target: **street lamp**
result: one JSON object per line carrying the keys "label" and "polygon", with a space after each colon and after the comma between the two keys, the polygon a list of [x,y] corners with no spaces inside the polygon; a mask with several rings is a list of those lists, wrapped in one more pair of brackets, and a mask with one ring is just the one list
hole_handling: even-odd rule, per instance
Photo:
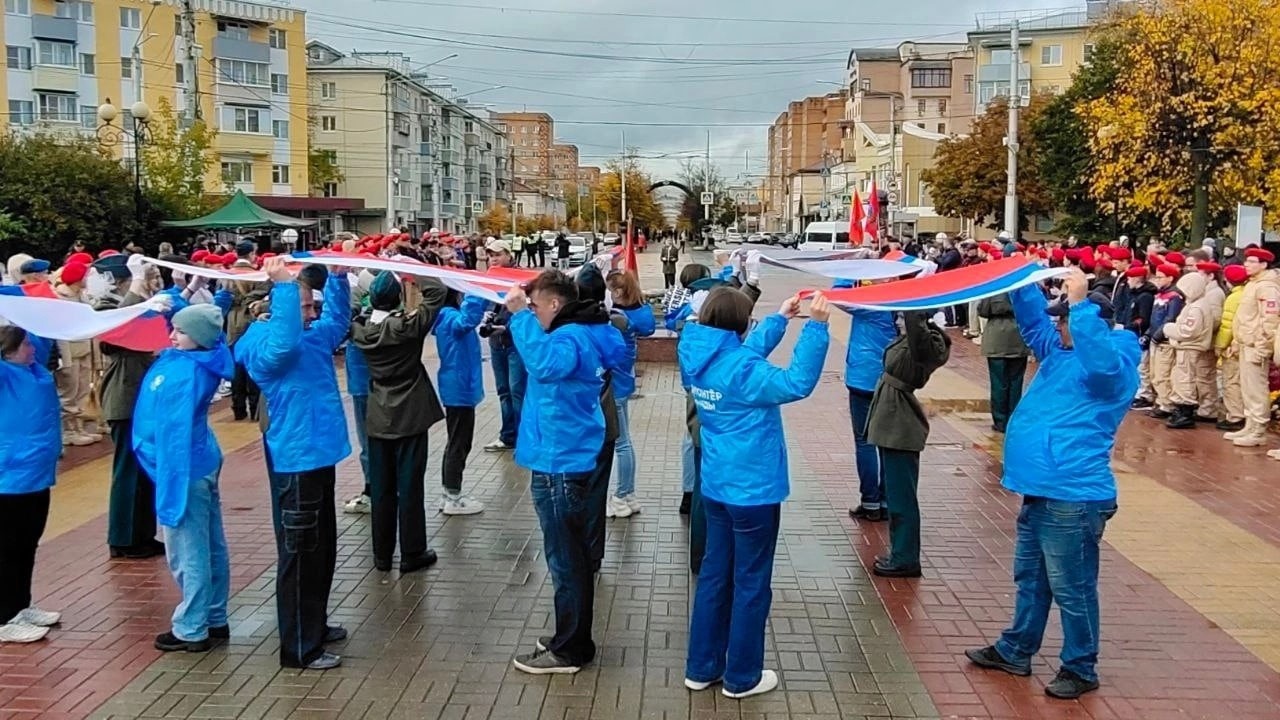
{"label": "street lamp", "polygon": [[129,127],[113,124],[118,116],[118,110],[111,102],[109,97],[97,110],[97,115],[100,122],[96,132],[99,144],[103,148],[113,147],[121,144],[127,140],[133,143],[134,187],[134,200],[135,220],[141,228],[142,223],[141,196],[141,167],[142,149],[152,138],[150,127],[151,109],[144,101],[139,100],[130,107]]}

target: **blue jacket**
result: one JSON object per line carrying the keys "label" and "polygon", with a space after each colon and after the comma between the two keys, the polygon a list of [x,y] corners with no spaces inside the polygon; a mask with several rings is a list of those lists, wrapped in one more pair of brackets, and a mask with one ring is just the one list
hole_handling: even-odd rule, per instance
{"label": "blue jacket", "polygon": [[445,307],[440,310],[433,329],[435,335],[440,364],[437,383],[440,400],[445,407],[476,407],[484,398],[481,349],[477,330],[489,305],[488,301],[474,296],[465,296],[459,308]]}
{"label": "blue jacket", "polygon": [[344,354],[344,365],[346,377],[348,394],[352,396],[368,396],[371,381],[367,362],[363,353],[354,343],[348,342],[345,347]]}
{"label": "blue jacket", "polygon": [[1163,333],[1164,324],[1176,322],[1185,303],[1183,295],[1172,285],[1164,290],[1157,291],[1153,304],[1149,327],[1145,333],[1149,340],[1158,343],[1168,342]]}
{"label": "blue jacket", "polygon": [[1039,369],[1008,424],[1005,446],[1003,486],[1017,493],[1069,502],[1103,501],[1115,498],[1117,493],[1110,460],[1117,431],[1138,388],[1138,365],[1142,354],[1134,333],[1114,329],[1100,317],[1097,306],[1087,301],[1072,306],[1068,318],[1074,348],[1063,348],[1058,331],[1046,313],[1047,301],[1036,286],[1025,286],[1009,294],[1021,334],[1039,362]]}
{"label": "blue jacket", "polygon": [[[512,315],[509,329],[529,376],[521,412],[515,459],[517,463],[536,472],[551,473],[581,473],[593,471],[605,438],[605,422],[601,408],[605,364],[589,326],[577,324],[562,325],[549,333],[542,329],[532,311],[524,310]],[[623,341],[618,337],[619,351]]]}
{"label": "blue jacket", "polygon": [[616,400],[622,400],[630,397],[635,392],[635,367],[637,359],[637,338],[652,336],[657,328],[652,308],[646,303],[633,308],[614,307],[613,313],[622,315],[626,320],[626,329],[621,331],[625,345],[625,354],[622,366],[619,370],[612,372],[612,381]]}
{"label": "blue jacket", "polygon": [[58,460],[62,451],[61,408],[53,376],[46,368],[51,347],[51,341],[29,334],[28,339],[35,348],[36,356],[33,364],[26,366],[0,360],[0,414],[0,494],[22,494],[39,492],[55,485]]}
{"label": "blue jacket", "polygon": [[276,283],[271,292],[271,313],[269,319],[254,321],[233,347],[236,360],[244,365],[266,400],[268,419],[265,441],[270,452],[272,469],[279,473],[298,473],[334,466],[351,453],[345,416],[334,367],[333,354],[348,335],[350,323],[349,284],[344,277],[334,277],[325,284],[322,315],[305,330],[301,318],[299,286],[296,282]]}
{"label": "blue jacket", "polygon": [[155,506],[159,522],[166,527],[177,527],[184,517],[190,483],[220,470],[223,455],[208,421],[210,403],[222,379],[231,380],[235,373],[235,364],[224,338],[213,349],[189,351],[165,350],[150,367],[142,383],[135,406],[132,428],[132,446],[139,463],[155,483]]}
{"label": "blue jacket", "polygon": [[811,395],[821,375],[829,342],[828,324],[813,321],[807,322],[793,351],[791,366],[785,369],[774,366],[765,359],[782,338],[787,321],[777,314],[766,317],[744,342],[735,333],[694,323],[686,325],[677,350],[683,380],[687,381],[701,425],[701,495],[726,504],[752,506],[782,503],[789,494],[788,462],[780,406]]}
{"label": "blue jacket", "polygon": [[[851,328],[846,354],[845,383],[847,387],[867,393],[873,393],[883,373],[885,348],[896,339],[898,333],[892,312],[840,307],[852,316]],[[838,279],[833,284],[833,288],[853,288],[855,283],[846,279]]]}

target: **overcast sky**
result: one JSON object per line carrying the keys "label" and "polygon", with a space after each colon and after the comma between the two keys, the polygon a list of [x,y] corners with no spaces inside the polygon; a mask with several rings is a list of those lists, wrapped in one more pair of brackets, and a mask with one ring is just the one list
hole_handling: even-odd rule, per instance
{"label": "overcast sky", "polygon": [[891,47],[901,40],[962,40],[978,12],[1072,6],[1068,0],[917,0],[905,4],[818,0],[783,2],[760,0],[651,0],[644,2],[601,0],[293,0],[308,12],[308,36],[344,50],[392,50],[407,53],[416,63],[430,63],[451,54],[459,55],[429,69],[456,85],[460,95],[476,92],[473,103],[491,103],[496,110],[546,111],[556,120],[556,140],[579,145],[582,165],[601,164],[620,153],[622,131],[656,179],[674,176],[680,157],[704,156],[709,130],[712,160],[731,181],[743,174],[758,183],[767,170],[767,127],[790,100],[834,90],[843,77],[850,47]]}

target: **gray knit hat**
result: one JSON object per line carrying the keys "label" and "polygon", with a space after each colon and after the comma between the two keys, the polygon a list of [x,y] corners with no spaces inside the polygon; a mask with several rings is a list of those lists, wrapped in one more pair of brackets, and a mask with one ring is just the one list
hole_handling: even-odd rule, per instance
{"label": "gray knit hat", "polygon": [[174,328],[186,335],[202,348],[207,349],[214,347],[218,341],[223,329],[223,316],[221,311],[217,306],[205,303],[188,306],[177,312],[171,320]]}

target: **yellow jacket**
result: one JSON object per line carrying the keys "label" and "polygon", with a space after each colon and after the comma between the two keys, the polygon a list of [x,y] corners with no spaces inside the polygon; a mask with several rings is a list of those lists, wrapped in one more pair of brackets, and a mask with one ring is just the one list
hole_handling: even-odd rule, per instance
{"label": "yellow jacket", "polygon": [[1219,352],[1224,351],[1231,346],[1233,336],[1232,331],[1232,323],[1245,286],[1241,284],[1233,287],[1224,302],[1222,310],[1222,319],[1215,340],[1215,347]]}

